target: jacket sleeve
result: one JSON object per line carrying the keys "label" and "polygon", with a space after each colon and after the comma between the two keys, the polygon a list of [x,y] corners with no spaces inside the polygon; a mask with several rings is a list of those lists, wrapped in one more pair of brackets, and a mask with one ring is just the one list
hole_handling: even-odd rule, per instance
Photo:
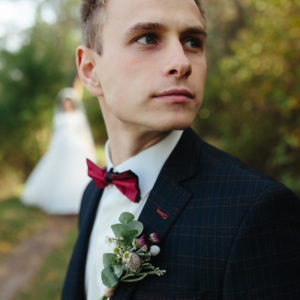
{"label": "jacket sleeve", "polygon": [[250,206],[241,223],[233,243],[230,251],[223,284],[223,300],[248,300],[252,299],[259,300],[292,300],[300,299],[300,201],[293,193],[280,185],[280,189],[273,189],[260,195],[255,203]]}

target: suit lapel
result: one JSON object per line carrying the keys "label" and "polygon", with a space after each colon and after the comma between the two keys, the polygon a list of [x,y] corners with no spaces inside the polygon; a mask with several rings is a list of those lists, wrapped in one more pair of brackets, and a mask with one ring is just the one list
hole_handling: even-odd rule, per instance
{"label": "suit lapel", "polygon": [[157,232],[163,241],[168,232],[192,196],[191,192],[184,187],[184,181],[185,181],[194,176],[197,170],[193,166],[194,154],[189,151],[188,143],[190,140],[190,136],[191,130],[187,130],[183,135],[175,148],[166,162],[156,182],[139,219],[144,225],[146,233]]}
{"label": "suit lapel", "polygon": [[[195,161],[197,153],[191,151],[192,143],[195,135],[191,129],[188,129],[183,135],[175,148],[166,162],[150,194],[145,206],[142,211],[139,219],[144,225],[144,232],[147,234],[154,232],[159,234],[162,243],[186,205],[192,196],[191,192],[185,189],[183,186],[184,181],[194,176],[196,171],[193,162]],[[114,296],[110,299],[114,300],[121,299],[123,300],[129,299],[137,286],[138,283],[133,284],[121,283],[117,289]]]}
{"label": "suit lapel", "polygon": [[[88,191],[87,195],[84,196],[82,204],[86,206],[80,210],[82,214],[79,218],[79,233],[78,237],[71,260],[70,265],[72,268],[68,270],[67,276],[69,283],[69,292],[73,295],[70,299],[77,300],[81,300],[85,299],[85,268],[89,241],[95,218],[99,202],[102,192],[102,190],[100,190],[95,186],[94,182],[91,182]],[[69,299],[67,296],[61,298],[64,299]]]}

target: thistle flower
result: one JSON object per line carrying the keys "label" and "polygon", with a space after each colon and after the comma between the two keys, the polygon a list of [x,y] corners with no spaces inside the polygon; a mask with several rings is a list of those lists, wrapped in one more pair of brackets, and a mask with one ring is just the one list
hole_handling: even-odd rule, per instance
{"label": "thistle flower", "polygon": [[160,243],[160,239],[158,234],[156,233],[151,233],[149,236],[149,240],[154,244]]}
{"label": "thistle flower", "polygon": [[146,235],[144,234],[142,234],[139,238],[138,240],[139,244],[140,247],[143,248],[141,247],[146,247],[147,250],[149,250],[150,246],[151,246],[149,241]]}
{"label": "thistle flower", "polygon": [[141,265],[141,261],[139,256],[135,253],[129,253],[131,254],[130,257],[129,261],[127,261],[125,265],[130,271],[135,272],[138,270]]}
{"label": "thistle flower", "polygon": [[157,256],[160,252],[160,247],[159,247],[155,245],[153,245],[152,247],[151,245],[150,252],[152,256]]}

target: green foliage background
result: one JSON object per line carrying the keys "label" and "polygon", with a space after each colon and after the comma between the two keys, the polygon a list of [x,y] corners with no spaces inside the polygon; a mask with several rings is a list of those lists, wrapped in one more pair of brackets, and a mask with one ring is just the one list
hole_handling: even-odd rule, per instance
{"label": "green foliage background", "polygon": [[300,2],[293,0],[236,0],[228,1],[208,0],[207,5],[210,33],[207,51],[209,62],[209,68],[204,109],[200,113],[200,121],[196,126],[202,134],[213,138],[220,143],[221,147],[258,169],[280,180],[299,193],[300,189],[300,73],[299,67],[300,61]]}
{"label": "green foliage background", "polygon": [[[300,2],[295,0],[206,0],[205,4],[207,12],[208,32],[207,54],[208,58],[208,75],[204,103],[194,126],[201,136],[256,168],[283,182],[300,194],[300,68]],[[11,52],[0,46],[0,174],[0,181],[9,171],[18,172],[24,180],[47,148],[51,134],[53,110],[57,92],[62,88],[72,84],[76,73],[74,59],[75,47],[80,43],[79,22],[79,0],[70,0],[54,1],[46,0],[41,3],[37,12],[35,25],[25,33],[23,44],[17,52]],[[106,138],[102,119],[96,100],[86,93],[84,101],[97,144],[103,143]],[[45,5],[51,6],[58,18],[55,24],[48,24],[43,20],[41,12]]]}

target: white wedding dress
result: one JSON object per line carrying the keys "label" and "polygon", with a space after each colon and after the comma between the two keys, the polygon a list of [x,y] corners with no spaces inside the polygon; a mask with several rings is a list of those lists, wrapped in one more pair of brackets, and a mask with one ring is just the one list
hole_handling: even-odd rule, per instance
{"label": "white wedding dress", "polygon": [[25,204],[30,205],[37,206],[48,213],[53,214],[77,214],[79,210],[81,200],[84,189],[90,180],[87,174],[86,158],[96,161],[95,149],[91,132],[84,113],[79,110],[71,112],[57,112],[54,117],[54,132],[47,152],[38,163],[26,182],[24,191],[21,197],[21,201]]}

